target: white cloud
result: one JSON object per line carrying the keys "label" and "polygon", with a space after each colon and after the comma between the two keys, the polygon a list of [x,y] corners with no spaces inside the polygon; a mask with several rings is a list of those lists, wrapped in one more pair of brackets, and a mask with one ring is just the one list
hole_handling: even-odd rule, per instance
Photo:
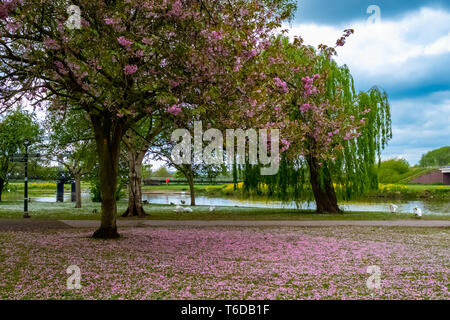
{"label": "white cloud", "polygon": [[450,31],[447,36],[442,37],[433,43],[425,47],[424,52],[425,55],[436,55],[450,52]]}
{"label": "white cloud", "polygon": [[[410,81],[412,76],[423,75],[436,56],[450,54],[450,12],[443,11],[438,9],[422,8],[422,9],[409,13],[397,20],[386,20],[382,19],[380,23],[370,24],[363,20],[350,23],[344,26],[335,26],[308,24],[299,24],[288,27],[290,36],[299,35],[304,39],[306,44],[316,46],[321,43],[333,46],[342,33],[343,29],[350,28],[355,29],[355,33],[348,40],[346,45],[337,49],[339,55],[336,59],[339,63],[348,65],[357,80],[359,75],[366,79],[372,79],[376,83],[382,79],[388,84],[403,80]],[[370,85],[362,81],[363,86]]]}
{"label": "white cloud", "polygon": [[[338,53],[337,62],[348,65],[355,80],[357,89],[366,90],[375,84],[387,90],[388,94],[397,93],[397,100],[391,100],[393,131],[393,139],[383,154],[383,159],[403,157],[413,164],[417,163],[423,153],[450,144],[450,91],[432,92],[449,88],[450,80],[449,66],[450,64],[450,12],[438,9],[422,8],[394,19],[383,19],[377,24],[369,24],[364,20],[354,21],[346,25],[335,26],[311,24],[297,24],[287,28],[290,36],[301,36],[307,44],[316,46],[322,43],[332,47],[345,29],[352,28],[356,31],[348,40],[344,47],[337,48]],[[415,95],[403,99],[406,93]]]}
{"label": "white cloud", "polygon": [[450,146],[450,91],[443,91],[434,93],[425,97],[396,100],[391,103],[393,127],[393,139],[383,154],[384,158],[390,158],[398,156],[404,156],[410,163],[414,164],[418,162],[422,154],[431,150],[444,146]]}

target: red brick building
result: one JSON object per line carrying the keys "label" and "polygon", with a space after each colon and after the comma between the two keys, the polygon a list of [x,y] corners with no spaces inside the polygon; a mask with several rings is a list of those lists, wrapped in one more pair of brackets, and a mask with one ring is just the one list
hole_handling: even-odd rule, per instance
{"label": "red brick building", "polygon": [[450,185],[450,167],[445,167],[443,168],[434,170],[428,173],[416,178],[410,182],[414,183],[427,184],[442,183],[448,185]]}

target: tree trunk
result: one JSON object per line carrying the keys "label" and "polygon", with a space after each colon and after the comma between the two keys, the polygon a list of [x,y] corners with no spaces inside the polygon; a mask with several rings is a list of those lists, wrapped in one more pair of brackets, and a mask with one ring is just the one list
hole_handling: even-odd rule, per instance
{"label": "tree trunk", "polygon": [[120,120],[113,124],[111,115],[107,113],[100,115],[91,115],[91,119],[94,129],[99,162],[101,200],[101,226],[94,232],[93,237],[96,238],[107,239],[118,238],[116,222],[117,212],[116,197],[116,193],[118,174],[118,167],[120,151],[120,144],[123,132]]}
{"label": "tree trunk", "polygon": [[5,184],[5,180],[4,179],[0,179],[0,203],[2,200],[2,195]]}
{"label": "tree trunk", "polygon": [[76,201],[75,208],[80,208],[82,207],[81,202],[81,179],[79,175],[75,176],[75,181],[76,197]]}
{"label": "tree trunk", "polygon": [[334,188],[329,171],[328,170],[325,165],[320,165],[316,158],[312,157],[308,157],[308,162],[310,174],[310,181],[315,199],[317,210],[316,208],[317,213],[330,213],[335,214],[343,212],[338,207],[336,194]]}
{"label": "tree trunk", "polygon": [[194,182],[194,178],[192,172],[190,172],[187,176],[188,184],[189,182],[190,194],[191,206],[195,206],[195,197]]}
{"label": "tree trunk", "polygon": [[130,217],[134,216],[143,217],[146,215],[142,205],[142,188],[141,184],[142,176],[142,167],[143,155],[138,153],[133,149],[129,149],[127,154],[128,160],[129,172],[128,195],[128,208],[122,216],[125,217]]}

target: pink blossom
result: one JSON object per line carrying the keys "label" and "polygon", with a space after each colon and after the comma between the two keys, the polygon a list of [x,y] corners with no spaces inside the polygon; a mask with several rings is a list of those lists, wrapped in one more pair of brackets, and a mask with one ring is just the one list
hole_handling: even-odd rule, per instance
{"label": "pink blossom", "polygon": [[133,42],[129,40],[122,36],[118,37],[117,39],[120,45],[124,46],[125,48],[129,48],[133,43]]}
{"label": "pink blossom", "polygon": [[138,69],[139,68],[135,65],[126,65],[123,70],[126,75],[130,75],[135,73]]}
{"label": "pink blossom", "polygon": [[252,110],[246,110],[245,112],[248,118],[249,116],[250,118],[254,116],[255,114],[256,113]]}
{"label": "pink blossom", "polygon": [[276,86],[280,87],[283,91],[283,92],[287,93],[289,91],[287,87],[287,83],[284,81],[283,81],[278,77],[273,78],[274,81]]}
{"label": "pink blossom", "polygon": [[240,57],[237,57],[235,63],[233,70],[234,72],[238,72],[241,68],[242,66]]}
{"label": "pink blossom", "polygon": [[145,52],[142,50],[138,50],[135,52],[135,56],[141,58],[145,55]]}
{"label": "pink blossom", "polygon": [[283,152],[289,149],[290,145],[290,142],[289,141],[285,139],[281,139],[281,144],[282,142],[283,146],[281,149],[281,152]]}
{"label": "pink blossom", "polygon": [[110,18],[105,18],[104,20],[107,25],[112,25],[120,23],[120,19]]}
{"label": "pink blossom", "polygon": [[175,16],[173,17],[181,16],[183,12],[182,8],[182,4],[180,0],[176,0],[172,5],[172,7],[170,11],[168,13],[169,16]]}
{"label": "pink blossom", "polygon": [[343,37],[339,39],[338,39],[336,43],[336,46],[344,46],[346,41],[344,37]]}
{"label": "pink blossom", "polygon": [[63,75],[65,75],[69,73],[69,71],[64,65],[61,61],[57,61],[54,63],[58,68],[58,72]]}
{"label": "pink blossom", "polygon": [[171,87],[174,88],[178,86],[179,86],[180,83],[178,81],[170,80],[168,81]]}
{"label": "pink blossom", "polygon": [[167,109],[167,113],[168,112],[173,115],[176,116],[180,113],[182,112],[181,106],[180,108],[179,106],[175,104],[175,105],[172,106]]}
{"label": "pink blossom", "polygon": [[298,109],[303,112],[309,110],[311,107],[311,105],[309,104],[304,104]]}
{"label": "pink blossom", "polygon": [[154,39],[147,38],[143,38],[142,41],[143,44],[152,45],[154,41],[152,40]]}
{"label": "pink blossom", "polygon": [[53,50],[59,50],[61,48],[57,41],[53,39],[49,38],[45,38],[47,39],[44,39],[43,43],[46,48]]}
{"label": "pink blossom", "polygon": [[212,38],[218,40],[222,39],[223,37],[221,33],[216,31],[212,31],[211,34]]}
{"label": "pink blossom", "polygon": [[257,49],[253,49],[250,51],[250,55],[253,57],[259,54],[259,51]]}
{"label": "pink blossom", "polygon": [[6,28],[10,33],[14,33],[20,28],[20,24],[16,23],[9,23],[6,26]]}

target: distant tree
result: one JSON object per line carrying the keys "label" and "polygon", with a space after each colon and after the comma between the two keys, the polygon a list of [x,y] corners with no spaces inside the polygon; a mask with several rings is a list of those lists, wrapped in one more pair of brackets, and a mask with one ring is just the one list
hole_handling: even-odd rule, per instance
{"label": "distant tree", "polygon": [[7,184],[13,165],[10,158],[14,153],[23,152],[23,143],[26,138],[31,142],[31,146],[40,140],[41,136],[39,125],[35,120],[34,115],[26,111],[14,111],[6,114],[6,116],[0,121],[0,202],[3,189]]}
{"label": "distant tree", "polygon": [[208,179],[209,183],[213,183],[215,179],[216,179],[221,175],[225,175],[227,174],[226,167],[225,165],[206,165],[208,166],[203,166],[201,167],[199,172],[198,173],[201,178]]}
{"label": "distant tree", "polygon": [[450,146],[446,146],[435,150],[433,150],[423,155],[419,163],[420,167],[433,167],[450,165]]}
{"label": "distant tree", "polygon": [[60,163],[69,173],[74,178],[76,187],[76,208],[81,208],[81,179],[95,167],[97,166],[97,161],[94,136],[94,133],[88,121],[84,116],[84,112],[71,110],[65,112],[55,113],[57,112],[49,113],[45,122],[45,127],[48,134],[48,142],[45,149],[47,153],[47,158]]}
{"label": "distant tree", "polygon": [[391,159],[390,160],[382,161],[379,168],[379,181],[382,183],[393,183],[399,180],[400,176],[406,173],[410,170],[410,166],[406,159]]}
{"label": "distant tree", "polygon": [[164,167],[160,167],[159,169],[155,171],[152,175],[155,177],[172,177],[172,174],[168,172],[168,170]]}
{"label": "distant tree", "polygon": [[122,142],[125,147],[122,151],[122,157],[125,158],[128,165],[128,206],[125,212],[122,216],[127,217],[137,216],[142,217],[146,214],[142,205],[142,167],[144,159],[153,140],[160,133],[163,128],[162,122],[165,122],[160,118],[168,118],[156,113],[137,122],[134,127],[130,128],[122,139]]}
{"label": "distant tree", "polygon": [[152,164],[146,164],[142,166],[142,179],[146,179],[151,177],[152,175]]}
{"label": "distant tree", "polygon": [[[51,166],[51,164],[46,161],[42,161],[46,159],[30,159],[28,167],[28,175],[30,179],[32,179],[48,181],[56,180],[58,176],[58,167],[56,166]],[[21,170],[22,174],[23,176],[23,170],[22,172]]]}

